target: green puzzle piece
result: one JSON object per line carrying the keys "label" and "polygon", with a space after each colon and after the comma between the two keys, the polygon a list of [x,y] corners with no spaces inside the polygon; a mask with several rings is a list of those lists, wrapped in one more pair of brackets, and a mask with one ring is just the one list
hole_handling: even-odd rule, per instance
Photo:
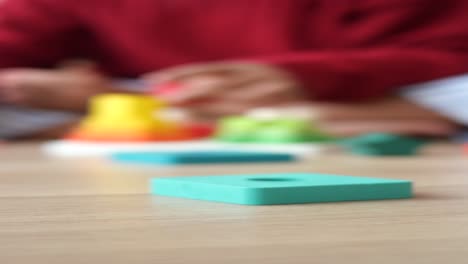
{"label": "green puzzle piece", "polygon": [[248,142],[253,140],[253,135],[258,129],[260,124],[255,120],[250,118],[244,117],[228,117],[223,119],[219,123],[219,128],[217,132],[217,138],[224,141],[233,142]]}
{"label": "green puzzle piece", "polygon": [[160,195],[238,204],[251,205],[267,205],[348,201],[410,198],[412,194],[412,185],[411,181],[401,180],[345,176],[299,173],[281,173],[279,174],[262,174],[242,175],[187,177],[157,178],[151,180],[151,193]]}
{"label": "green puzzle piece", "polygon": [[245,117],[239,116],[241,117],[230,117],[222,119],[219,124],[216,138],[222,141],[233,142],[275,143],[289,143],[312,142],[319,142],[331,140],[333,139],[311,126],[310,121],[291,118],[281,118],[273,120],[257,120],[253,118]]}
{"label": "green puzzle piece", "polygon": [[309,136],[311,132],[310,126],[308,122],[302,120],[286,119],[281,119],[279,120],[263,122],[258,130],[253,135],[255,141],[258,142],[306,142],[309,140]]}

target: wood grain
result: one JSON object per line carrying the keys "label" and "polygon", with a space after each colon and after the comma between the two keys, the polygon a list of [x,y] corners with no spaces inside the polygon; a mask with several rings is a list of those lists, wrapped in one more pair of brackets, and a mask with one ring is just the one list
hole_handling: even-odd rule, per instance
{"label": "wood grain", "polygon": [[[298,163],[286,164],[193,166],[170,168],[113,164],[103,159],[59,159],[42,156],[36,144],[0,146],[0,264],[33,263],[45,264],[66,263],[149,263],[153,264],[190,263],[379,263],[468,263],[468,157],[460,155],[460,147],[447,145],[434,145],[425,150],[424,155],[408,158],[376,158],[354,157],[336,151]],[[257,172],[314,172],[409,179],[415,182],[416,198],[404,200],[253,207],[149,196],[147,182],[151,177],[164,176],[252,173]]]}

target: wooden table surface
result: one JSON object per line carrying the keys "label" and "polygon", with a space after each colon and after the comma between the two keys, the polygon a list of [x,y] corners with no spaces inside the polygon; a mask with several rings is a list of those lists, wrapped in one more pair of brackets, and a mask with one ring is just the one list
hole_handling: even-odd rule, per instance
{"label": "wooden table surface", "polygon": [[[461,156],[458,147],[447,145],[433,145],[425,149],[425,155],[408,158],[375,158],[355,157],[337,153],[330,153],[301,162],[288,164],[192,166],[173,168],[162,168],[113,164],[103,159],[58,159],[41,155],[37,144],[0,145],[0,264],[36,263],[41,264],[107,263],[111,264],[130,263],[168,264],[175,263],[271,263],[380,263],[468,263],[468,156]],[[150,196],[147,182],[153,176],[208,175],[257,172],[314,172],[407,179],[414,181],[416,197],[408,200],[399,200],[276,206],[244,206]]]}

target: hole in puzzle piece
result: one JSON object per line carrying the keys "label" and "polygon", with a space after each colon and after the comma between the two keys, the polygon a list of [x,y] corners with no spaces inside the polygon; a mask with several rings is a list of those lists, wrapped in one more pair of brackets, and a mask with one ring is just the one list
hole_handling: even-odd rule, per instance
{"label": "hole in puzzle piece", "polygon": [[290,178],[250,178],[246,180],[250,181],[267,182],[282,182],[291,181],[295,181],[298,179]]}

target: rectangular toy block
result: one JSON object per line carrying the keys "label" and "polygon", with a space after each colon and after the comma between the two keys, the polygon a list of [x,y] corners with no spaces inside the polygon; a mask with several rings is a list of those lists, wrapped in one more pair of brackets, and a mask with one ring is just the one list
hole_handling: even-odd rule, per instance
{"label": "rectangular toy block", "polygon": [[285,162],[294,160],[294,156],[290,154],[276,153],[246,152],[211,151],[193,151],[191,152],[128,152],[116,153],[111,156],[113,160],[121,162],[127,162],[164,165],[191,164],[214,163],[229,163],[278,162]]}
{"label": "rectangular toy block", "polygon": [[160,195],[238,204],[249,205],[264,205],[330,202],[409,198],[412,196],[412,182],[404,180],[385,179],[373,178],[301,173],[283,173],[279,174],[263,174],[215,176],[157,178],[151,179],[151,193]]}

